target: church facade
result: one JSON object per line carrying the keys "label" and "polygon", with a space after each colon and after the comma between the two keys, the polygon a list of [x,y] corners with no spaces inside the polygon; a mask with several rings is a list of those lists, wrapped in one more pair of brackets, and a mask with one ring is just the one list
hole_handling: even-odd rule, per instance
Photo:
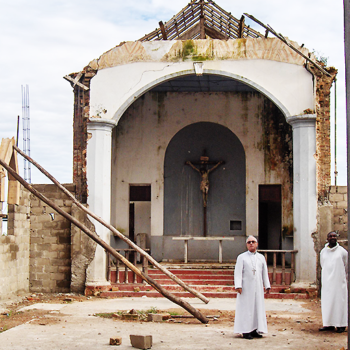
{"label": "church facade", "polygon": [[[318,206],[330,185],[330,89],[336,74],[336,69],[322,67],[310,51],[287,39],[288,45],[279,38],[260,33],[245,25],[243,16],[238,20],[211,1],[194,1],[157,30],[134,42],[124,42],[89,63],[83,70],[68,77],[74,87],[74,181],[78,200],[88,204],[89,208],[135,242],[141,237],[157,261],[175,261],[183,259],[183,241],[173,238],[190,236],[204,238],[190,242],[189,259],[199,261],[217,260],[217,244],[209,237],[227,237],[235,239],[223,241],[223,261],[233,261],[245,248],[245,238],[249,235],[259,236],[260,248],[275,250],[296,250],[296,277],[298,281],[311,282],[316,281],[316,260],[315,237],[319,229]],[[106,256],[102,248],[97,247],[94,259],[89,268],[87,284],[106,284]],[[105,228],[95,223],[97,234],[115,248],[128,248]]]}

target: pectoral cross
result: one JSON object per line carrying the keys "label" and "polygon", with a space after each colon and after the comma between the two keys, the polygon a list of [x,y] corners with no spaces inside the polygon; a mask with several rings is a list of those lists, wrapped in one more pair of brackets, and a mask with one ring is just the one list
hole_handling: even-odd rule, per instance
{"label": "pectoral cross", "polygon": [[253,275],[255,275],[256,269],[253,268],[252,271],[253,271]]}

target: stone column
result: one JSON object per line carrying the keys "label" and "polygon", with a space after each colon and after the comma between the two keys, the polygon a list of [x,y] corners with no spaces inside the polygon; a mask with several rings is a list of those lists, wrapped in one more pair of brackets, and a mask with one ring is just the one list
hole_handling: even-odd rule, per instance
{"label": "stone column", "polygon": [[293,207],[294,229],[294,249],[298,250],[296,257],[296,276],[297,282],[316,282],[316,254],[312,235],[317,229],[317,194],[316,171],[316,161],[315,157],[316,151],[316,115],[311,114],[309,115],[301,115],[289,117],[286,121],[293,126]]}
{"label": "stone column", "polygon": [[[90,133],[87,148],[87,172],[88,194],[88,201],[89,209],[110,224],[111,206],[111,140],[112,130],[117,123],[113,120],[107,120],[91,118],[87,128],[89,135]],[[101,246],[97,245],[95,256],[87,271],[86,285],[93,286],[99,286],[108,284],[106,276],[106,254],[104,250]],[[95,226],[96,232],[101,239],[110,245],[110,231],[91,217],[90,219]]]}

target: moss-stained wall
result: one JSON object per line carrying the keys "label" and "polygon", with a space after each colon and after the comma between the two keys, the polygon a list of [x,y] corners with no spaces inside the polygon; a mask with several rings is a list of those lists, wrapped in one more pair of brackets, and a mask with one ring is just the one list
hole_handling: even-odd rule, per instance
{"label": "moss-stained wall", "polygon": [[[161,240],[163,235],[164,183],[164,160],[167,147],[174,135],[188,125],[200,122],[208,122],[217,123],[226,127],[238,137],[244,148],[246,159],[246,232],[258,234],[258,224],[259,184],[281,184],[283,213],[282,224],[285,236],[293,233],[292,199],[292,128],[286,123],[285,118],[275,105],[258,92],[227,92],[197,93],[149,92],[134,102],[124,114],[113,133],[112,166],[112,223],[128,235],[129,221],[129,184],[150,184],[152,189],[151,208],[151,230],[152,240]],[[236,237],[233,248],[228,253],[231,257],[245,249],[244,237]],[[172,248],[174,242],[162,243],[155,249],[165,249],[169,243]],[[154,248],[151,254],[155,254]]]}

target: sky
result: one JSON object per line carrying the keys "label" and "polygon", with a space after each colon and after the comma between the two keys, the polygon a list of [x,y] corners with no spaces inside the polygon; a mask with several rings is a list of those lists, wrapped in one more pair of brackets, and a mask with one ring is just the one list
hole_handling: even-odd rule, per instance
{"label": "sky", "polygon": [[[168,1],[164,0],[97,0],[10,0],[0,0],[0,64],[2,68],[0,76],[0,138],[16,137],[17,115],[22,116],[21,85],[29,85],[31,157],[62,183],[72,183],[72,146],[73,98],[72,86],[62,77],[68,74],[81,71],[91,61],[123,41],[134,41],[157,28],[160,21],[166,22],[188,4],[189,0]],[[331,2],[324,0],[296,0],[292,1],[274,0],[235,0],[217,0],[216,3],[238,19],[245,13],[252,15],[290,39],[304,45],[319,56],[326,57],[328,61],[327,65],[336,67],[339,71],[337,81],[337,143],[338,185],[346,185],[346,133],[344,45],[343,14],[343,2],[338,0]],[[32,166],[32,183],[51,183],[48,179]],[[264,29],[247,18],[245,22],[264,34]],[[23,149],[23,137],[20,131],[19,147]],[[23,162],[19,161],[20,173],[23,177]],[[334,93],[332,99],[332,119],[334,116]]]}

